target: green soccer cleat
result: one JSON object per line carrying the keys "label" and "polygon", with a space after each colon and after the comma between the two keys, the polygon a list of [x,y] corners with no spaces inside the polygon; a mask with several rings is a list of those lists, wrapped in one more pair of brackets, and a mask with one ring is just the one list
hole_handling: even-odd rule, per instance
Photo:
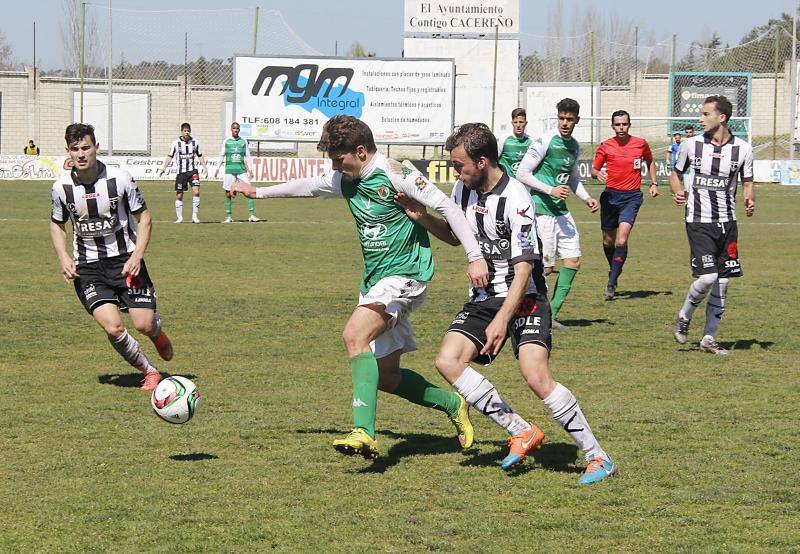
{"label": "green soccer cleat", "polygon": [[360,428],[354,428],[345,438],[334,440],[332,444],[335,449],[341,453],[347,455],[353,455],[357,454],[361,455],[366,459],[375,460],[378,456],[378,450],[376,440],[369,436],[366,431]]}
{"label": "green soccer cleat", "polygon": [[456,415],[448,417],[457,431],[457,437],[462,448],[469,448],[473,445],[474,439],[474,429],[469,416],[469,405],[461,395],[458,395],[460,400],[460,406]]}

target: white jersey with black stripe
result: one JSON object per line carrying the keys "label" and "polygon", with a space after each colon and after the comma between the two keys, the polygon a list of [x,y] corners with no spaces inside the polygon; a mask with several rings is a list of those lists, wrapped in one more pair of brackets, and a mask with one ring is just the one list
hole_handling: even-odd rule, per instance
{"label": "white jersey with black stripe", "polygon": [[132,215],[141,213],[147,206],[134,180],[128,172],[117,168],[109,167],[98,161],[97,179],[91,184],[80,183],[75,171],[65,172],[52,186],[51,220],[62,225],[71,219],[73,226],[73,257],[77,265],[88,263],[133,252],[136,241],[136,234]]}
{"label": "white jersey with black stripe", "polygon": [[686,223],[722,223],[736,221],[735,206],[738,181],[753,181],[753,152],[750,144],[738,137],[733,136],[723,145],[714,145],[705,133],[682,141],[674,168],[684,174],[684,185],[687,189],[686,206]]}
{"label": "white jersey with black stripe", "polygon": [[178,165],[178,173],[183,173],[197,170],[196,159],[203,155],[198,141],[191,137],[184,141],[182,137],[177,139],[172,143],[169,155],[171,158],[175,159]]}
{"label": "white jersey with black stripe", "polygon": [[531,196],[525,186],[505,173],[496,185],[486,194],[467,188],[461,180],[457,180],[451,195],[452,199],[464,212],[471,230],[476,236],[489,269],[489,284],[484,288],[470,288],[470,300],[479,302],[492,297],[506,297],[514,277],[514,265],[523,261],[533,262],[532,277],[525,294],[546,293],[546,288]]}

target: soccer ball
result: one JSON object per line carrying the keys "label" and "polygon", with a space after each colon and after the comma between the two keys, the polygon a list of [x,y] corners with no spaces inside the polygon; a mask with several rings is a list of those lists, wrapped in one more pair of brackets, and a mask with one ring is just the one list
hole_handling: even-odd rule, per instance
{"label": "soccer ball", "polygon": [[187,378],[179,376],[171,376],[162,380],[153,391],[151,398],[151,405],[158,416],[169,423],[180,424],[188,422],[193,416],[199,405],[200,394],[195,384]]}

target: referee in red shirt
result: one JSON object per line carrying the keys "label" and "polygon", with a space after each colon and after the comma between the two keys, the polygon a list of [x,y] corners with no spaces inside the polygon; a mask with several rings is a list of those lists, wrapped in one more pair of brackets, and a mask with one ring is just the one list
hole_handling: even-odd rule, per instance
{"label": "referee in red shirt", "polygon": [[629,236],[643,200],[641,186],[643,165],[647,165],[651,183],[649,193],[652,198],[659,194],[654,160],[648,142],[642,138],[630,135],[630,114],[623,110],[613,112],[611,120],[615,136],[606,140],[599,145],[594,159],[591,174],[607,186],[600,197],[601,212],[601,225],[604,251],[610,267],[609,278],[604,293],[605,300],[612,300],[615,296],[618,279],[627,257]]}

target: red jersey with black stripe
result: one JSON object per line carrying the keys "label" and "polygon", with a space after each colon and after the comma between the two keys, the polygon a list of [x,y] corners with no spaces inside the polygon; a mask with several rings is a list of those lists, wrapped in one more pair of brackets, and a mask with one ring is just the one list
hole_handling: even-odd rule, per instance
{"label": "red jersey with black stripe", "polygon": [[649,164],[653,159],[649,144],[642,138],[631,135],[623,146],[615,136],[599,144],[592,166],[599,171],[605,164],[608,177],[606,184],[606,188],[625,191],[639,189],[641,185],[643,167]]}

